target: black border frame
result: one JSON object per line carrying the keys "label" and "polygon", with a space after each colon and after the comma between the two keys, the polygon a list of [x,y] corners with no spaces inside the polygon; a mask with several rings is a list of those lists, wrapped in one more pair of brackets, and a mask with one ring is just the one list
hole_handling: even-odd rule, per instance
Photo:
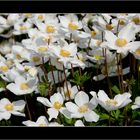
{"label": "black border frame", "polygon": [[[3,13],[29,13],[27,12],[36,13],[95,13],[128,13],[140,13],[140,5],[138,1],[128,1],[124,0],[110,1],[112,0],[107,1],[103,0],[104,1],[98,0],[94,1],[88,0],[83,1],[78,0],[72,1],[67,0],[63,1],[46,1],[20,0],[14,1],[10,0],[12,1],[0,1],[0,12]],[[50,127],[46,128],[24,127],[0,127],[0,139],[138,139],[140,138],[140,134],[139,133],[140,127]]]}

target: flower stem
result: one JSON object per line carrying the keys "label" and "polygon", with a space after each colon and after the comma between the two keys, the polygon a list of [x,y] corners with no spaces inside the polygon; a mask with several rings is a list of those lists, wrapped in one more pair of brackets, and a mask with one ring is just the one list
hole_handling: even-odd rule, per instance
{"label": "flower stem", "polygon": [[24,97],[26,102],[26,106],[28,114],[30,120],[32,121],[32,117],[30,111],[27,98],[26,95]]}
{"label": "flower stem", "polygon": [[69,91],[68,86],[67,79],[65,71],[65,66],[63,64],[63,69],[65,80],[67,90],[69,98],[70,101],[70,98],[71,100]]}

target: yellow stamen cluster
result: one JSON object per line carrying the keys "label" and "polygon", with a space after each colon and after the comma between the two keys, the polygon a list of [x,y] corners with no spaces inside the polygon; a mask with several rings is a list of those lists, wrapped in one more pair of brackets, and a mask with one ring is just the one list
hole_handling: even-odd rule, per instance
{"label": "yellow stamen cluster", "polygon": [[69,29],[72,30],[77,30],[78,28],[78,26],[72,22],[70,22],[68,26]]}
{"label": "yellow stamen cluster", "polygon": [[41,20],[45,19],[44,18],[43,15],[38,15],[38,19]]}
{"label": "yellow stamen cluster", "polygon": [[139,24],[140,22],[140,18],[138,17],[133,18],[132,20],[135,24]]}
{"label": "yellow stamen cluster", "polygon": [[0,66],[0,71],[5,72],[6,72],[10,69],[6,66]]}
{"label": "yellow stamen cluster", "polygon": [[53,106],[55,109],[59,110],[62,106],[62,104],[60,102],[56,101]]}
{"label": "yellow stamen cluster", "polygon": [[123,47],[128,43],[126,39],[120,38],[119,37],[116,41],[116,45],[120,47]]}
{"label": "yellow stamen cluster", "polygon": [[16,58],[19,60],[22,58],[20,54],[16,54]]}
{"label": "yellow stamen cluster", "polygon": [[123,20],[119,20],[119,24],[121,25],[125,25],[125,21]]}
{"label": "yellow stamen cluster", "polygon": [[106,27],[107,30],[112,30],[113,28],[114,27],[110,24],[107,24]]}
{"label": "yellow stamen cluster", "polygon": [[48,125],[44,124],[39,124],[39,127],[46,127]]}
{"label": "yellow stamen cluster", "polygon": [[135,54],[140,55],[140,49],[137,49],[135,52]]}
{"label": "yellow stamen cluster", "polygon": [[90,33],[92,37],[95,37],[97,33],[95,32],[97,31],[91,31]]}
{"label": "yellow stamen cluster", "polygon": [[48,48],[41,46],[42,47],[38,47],[38,52],[42,53],[48,51]]}
{"label": "yellow stamen cluster", "polygon": [[8,111],[12,111],[14,107],[13,104],[9,103],[10,104],[6,104],[4,108]]}
{"label": "yellow stamen cluster", "polygon": [[41,58],[37,56],[33,56],[32,59],[33,63],[34,61],[35,63],[40,61],[41,59]]}
{"label": "yellow stamen cluster", "polygon": [[54,26],[50,25],[49,24],[46,28],[46,32],[49,33],[54,33],[55,31],[55,30]]}
{"label": "yellow stamen cluster", "polygon": [[106,104],[115,106],[119,103],[118,102],[112,99],[110,99],[106,101]]}
{"label": "yellow stamen cluster", "polygon": [[21,83],[20,85],[20,89],[23,90],[28,90],[29,89],[29,85],[26,83]]}
{"label": "yellow stamen cluster", "polygon": [[94,54],[95,59],[97,60],[101,60],[103,57],[100,55],[96,54],[95,56]]}
{"label": "yellow stamen cluster", "polygon": [[27,17],[31,17],[31,13],[25,13],[26,18]]}
{"label": "yellow stamen cluster", "polygon": [[60,55],[64,57],[69,57],[71,54],[69,51],[62,49],[60,51]]}
{"label": "yellow stamen cluster", "polygon": [[26,26],[21,26],[20,29],[20,31],[24,31],[28,29],[27,28]]}
{"label": "yellow stamen cluster", "polygon": [[88,111],[88,107],[85,105],[82,106],[78,108],[80,109],[78,110],[80,113],[84,113]]}

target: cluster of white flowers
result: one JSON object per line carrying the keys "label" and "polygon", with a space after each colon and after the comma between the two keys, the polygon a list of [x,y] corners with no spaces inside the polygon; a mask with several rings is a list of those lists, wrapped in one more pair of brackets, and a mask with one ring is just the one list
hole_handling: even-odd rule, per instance
{"label": "cluster of white flowers", "polygon": [[[0,87],[0,91],[9,95],[19,96],[18,98],[32,94],[38,95],[36,101],[44,105],[47,110],[47,116],[41,115],[36,122],[32,120],[23,121],[22,124],[29,126],[65,126],[57,122],[57,119],[60,114],[65,116],[68,119],[75,119],[74,126],[85,126],[83,119],[87,122],[96,122],[100,120],[99,114],[93,110],[99,105],[109,112],[124,107],[133,101],[129,98],[131,97],[131,93],[127,91],[117,95],[112,100],[104,90],[100,90],[96,93],[93,88],[89,94],[78,86],[73,84],[67,80],[68,76],[72,74],[75,68],[81,69],[81,71],[98,65],[101,73],[96,73],[91,80],[100,81],[107,77],[113,77],[118,75],[118,68],[122,66],[120,64],[121,58],[126,58],[130,52],[136,59],[140,60],[140,41],[136,41],[136,36],[140,31],[140,14],[99,14],[101,13],[93,14],[88,14],[84,13],[80,14],[46,14],[42,13],[36,14],[29,13],[19,14],[0,14],[0,36],[1,40],[0,47],[0,77],[6,83],[6,87]],[[27,101],[21,100],[12,102],[7,98],[2,98],[0,101],[0,121],[10,119],[11,115],[26,117],[26,116],[23,112],[27,104]],[[43,79],[48,83],[49,90],[45,90],[46,97],[41,96],[38,86],[41,82],[44,82]],[[132,104],[132,109],[140,108],[140,97],[137,97],[133,106]],[[130,67],[122,68],[121,74],[126,76],[130,71]],[[51,87],[57,84],[57,88],[54,93]],[[120,54],[122,56],[117,60],[116,55]]]}

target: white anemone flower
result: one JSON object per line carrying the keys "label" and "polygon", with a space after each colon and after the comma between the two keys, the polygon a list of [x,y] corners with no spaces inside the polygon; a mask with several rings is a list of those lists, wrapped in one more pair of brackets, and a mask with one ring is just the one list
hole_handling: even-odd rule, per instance
{"label": "white anemone flower", "polygon": [[58,19],[55,14],[46,14],[45,19],[44,18],[45,22],[42,22],[35,20],[35,24],[42,33],[53,35],[57,35],[58,34],[59,26]]}
{"label": "white anemone flower", "polygon": [[12,102],[11,102],[6,98],[4,98],[0,100],[0,118],[3,119],[7,120],[10,119],[11,115],[11,114],[17,116],[21,116],[25,117],[25,114],[21,112],[24,110],[25,105],[25,101],[24,100],[20,100]]}
{"label": "white anemone flower", "polygon": [[1,73],[4,74],[8,73],[10,69],[9,68],[4,62],[0,62],[0,75]]}
{"label": "white anemone flower", "polygon": [[48,109],[47,113],[49,114],[49,121],[53,118],[55,118],[55,120],[58,116],[59,112],[63,114],[68,118],[70,118],[68,110],[67,112],[66,110],[63,106],[64,100],[61,94],[60,93],[56,93],[50,97],[50,102],[47,98],[41,97],[37,97],[37,101],[50,108]]}
{"label": "white anemone flower", "polygon": [[61,29],[65,32],[73,33],[73,32],[77,31],[77,30],[82,28],[82,24],[81,21],[78,21],[78,17],[74,14],[66,14],[68,15],[60,16],[58,17],[62,26],[62,28]]}
{"label": "white anemone flower", "polygon": [[51,49],[52,55],[53,53],[55,58],[56,56],[59,60],[59,61],[64,63],[65,66],[66,64],[70,59],[70,58],[74,58],[75,54],[76,56],[77,50],[77,45],[74,43],[70,43],[72,44],[67,44],[64,46],[63,47],[57,46],[52,47]]}
{"label": "white anemone flower", "polygon": [[119,94],[114,97],[114,99],[110,99],[106,93],[102,90],[99,90],[98,95],[98,102],[105,110],[110,111],[116,110],[121,108],[127,105],[131,102],[133,101],[130,99],[131,95],[130,93],[126,92],[122,94]]}
{"label": "white anemone flower", "polygon": [[8,84],[6,88],[16,95],[23,95],[30,94],[34,91],[35,91],[37,87],[37,83],[38,79],[36,78],[31,78],[25,79],[24,77],[20,76],[15,79],[15,83],[12,83]]}
{"label": "white anemone flower", "polygon": [[56,126],[62,126],[56,122],[50,122],[50,124],[45,116],[42,116],[38,117],[38,118],[36,122],[30,120],[24,121],[21,123],[29,127],[43,127],[54,126],[58,127]]}
{"label": "white anemone flower", "polygon": [[132,110],[140,108],[140,96],[139,96],[135,98],[134,106],[133,104],[131,108],[134,109]]}
{"label": "white anemone flower", "polygon": [[20,21],[14,24],[14,29],[13,34],[16,35],[26,34],[31,27],[32,29],[32,24],[28,21],[24,22],[20,20]]}
{"label": "white anemone flower", "polygon": [[135,37],[135,28],[133,23],[130,23],[128,24],[119,31],[118,36],[117,36],[110,31],[105,31],[105,39],[107,40],[108,46],[110,49],[115,50],[118,52],[116,53],[120,53],[126,55],[127,55],[130,49],[137,46],[140,46],[140,41],[134,41]]}
{"label": "white anemone flower", "polygon": [[65,104],[67,109],[71,112],[71,118],[82,118],[84,117],[87,122],[97,122],[99,119],[99,115],[98,115],[92,110],[95,109],[96,105],[94,104],[95,102],[93,103],[91,102],[96,101],[91,99],[89,102],[89,97],[85,92],[81,91],[77,93],[74,100],[75,102],[76,103],[70,102],[68,102]]}
{"label": "white anemone flower", "polygon": [[79,127],[84,127],[85,126],[81,120],[77,120],[74,125],[74,126]]}

